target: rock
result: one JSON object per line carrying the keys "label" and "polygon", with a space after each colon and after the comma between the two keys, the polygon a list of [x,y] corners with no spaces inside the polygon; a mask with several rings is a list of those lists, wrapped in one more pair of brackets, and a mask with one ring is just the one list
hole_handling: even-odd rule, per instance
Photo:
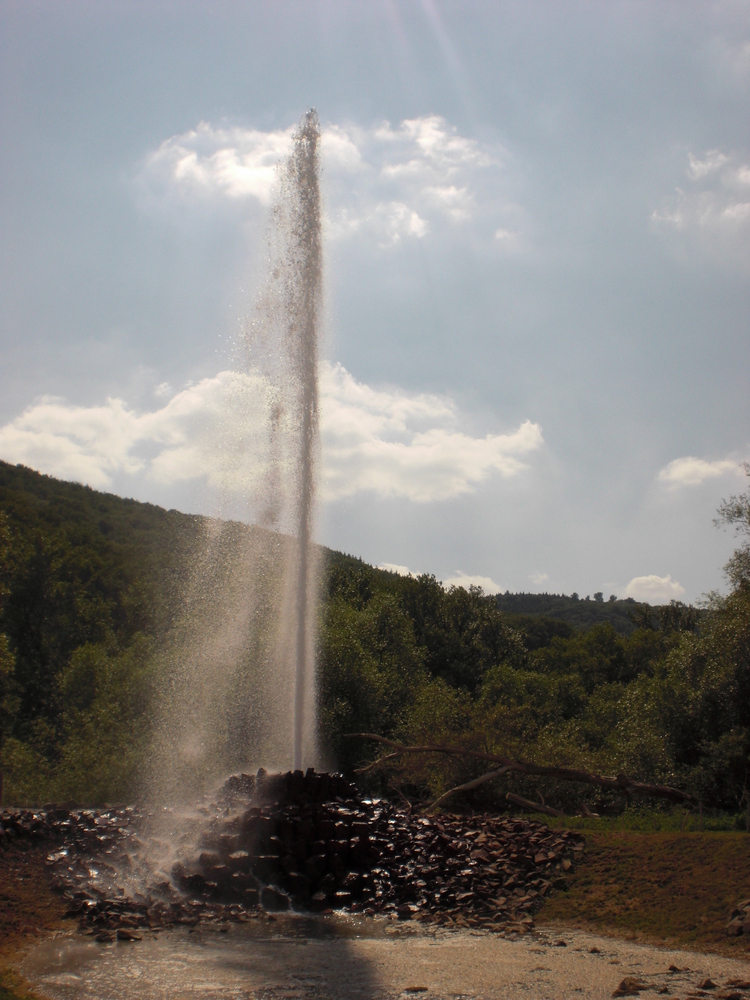
{"label": "rock", "polygon": [[708,977],[699,984],[698,988],[704,990],[712,990],[717,988],[717,984]]}
{"label": "rock", "polygon": [[193,873],[186,876],[184,880],[186,887],[194,893],[204,893],[209,885],[205,877],[199,873]]}
{"label": "rock", "polygon": [[639,994],[641,991],[649,989],[649,986],[633,977],[625,977],[613,992],[612,997],[631,996]]}
{"label": "rock", "polygon": [[290,891],[293,896],[299,899],[305,899],[309,896],[310,886],[310,880],[304,875],[295,872],[288,875],[288,886]]}
{"label": "rock", "polygon": [[280,875],[280,857],[273,855],[261,855],[254,858],[252,862],[252,873],[262,882],[266,882],[276,881]]}
{"label": "rock", "polygon": [[118,941],[126,941],[130,942],[141,941],[142,937],[130,929],[120,927],[117,931],[116,936]]}
{"label": "rock", "polygon": [[261,905],[267,910],[272,911],[283,911],[290,909],[290,900],[288,895],[283,891],[272,886],[264,886],[261,891],[260,898]]}
{"label": "rock", "polygon": [[228,855],[227,859],[227,863],[233,872],[249,872],[251,862],[249,852],[242,850],[238,850]]}

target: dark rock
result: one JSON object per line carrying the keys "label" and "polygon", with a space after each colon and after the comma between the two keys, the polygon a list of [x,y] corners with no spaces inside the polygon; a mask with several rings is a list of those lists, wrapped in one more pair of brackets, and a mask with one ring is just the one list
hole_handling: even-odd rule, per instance
{"label": "dark rock", "polygon": [[208,883],[205,877],[199,873],[193,873],[185,876],[184,883],[188,889],[195,893],[201,893],[205,891],[208,885]]}
{"label": "dark rock", "polygon": [[127,941],[132,942],[137,941],[141,941],[142,937],[133,931],[123,927],[119,927],[116,933],[117,940],[122,941]]}
{"label": "dark rock", "polygon": [[290,909],[290,900],[288,895],[281,890],[272,886],[267,885],[261,890],[260,899],[261,904],[266,910],[273,911],[283,911]]}
{"label": "dark rock", "polygon": [[249,872],[251,862],[249,852],[241,850],[230,854],[227,859],[227,863],[233,872]]}
{"label": "dark rock", "polygon": [[287,883],[289,890],[293,897],[302,900],[306,899],[309,895],[310,891],[310,880],[304,875],[293,871],[288,877]]}
{"label": "dark rock", "polygon": [[280,857],[272,855],[261,855],[252,859],[251,867],[254,875],[262,882],[266,883],[278,879],[281,872]]}

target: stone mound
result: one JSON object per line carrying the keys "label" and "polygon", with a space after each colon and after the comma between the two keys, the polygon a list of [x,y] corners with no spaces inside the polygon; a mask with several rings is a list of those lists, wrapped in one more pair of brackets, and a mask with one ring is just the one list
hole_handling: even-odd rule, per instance
{"label": "stone mound", "polygon": [[131,807],[108,810],[58,810],[3,817],[3,829],[23,829],[5,837],[39,836],[62,840],[62,847],[48,856],[58,889],[70,900],[69,915],[79,917],[82,927],[106,941],[114,932],[210,920],[242,920],[285,909],[319,912],[335,910],[411,918],[454,926],[483,927],[503,933],[522,933],[533,927],[533,914],[553,889],[565,887],[564,875],[583,851],[583,839],[573,831],[549,829],[546,825],[510,816],[444,814],[434,817],[417,816],[384,800],[364,798],[343,775],[318,773],[311,769],[280,774],[234,775],[223,785],[210,807],[200,807],[189,832],[167,849],[163,837],[149,839],[145,831],[154,818]]}

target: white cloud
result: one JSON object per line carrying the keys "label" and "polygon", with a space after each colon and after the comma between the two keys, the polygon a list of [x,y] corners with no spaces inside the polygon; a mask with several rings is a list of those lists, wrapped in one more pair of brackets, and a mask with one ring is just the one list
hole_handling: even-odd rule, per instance
{"label": "white cloud", "polygon": [[665,604],[674,599],[680,599],[685,593],[685,589],[679,582],[672,580],[671,575],[663,577],[654,574],[633,578],[628,584],[624,593],[624,597],[630,597],[637,601],[653,604]]}
{"label": "white cloud", "polygon": [[712,150],[707,152],[702,160],[690,153],[689,156],[689,165],[688,172],[692,179],[700,179],[718,171],[728,162],[729,158],[719,150]]}
{"label": "white cloud", "polygon": [[699,156],[689,153],[686,175],[688,185],[676,188],[674,195],[664,200],[661,206],[652,212],[651,220],[655,230],[667,238],[674,249],[682,254],[704,254],[733,266],[750,266],[750,166],[735,156],[714,148]]}
{"label": "white cloud", "polygon": [[[375,214],[382,234],[380,244],[382,246],[392,245],[399,242],[402,238],[411,236],[420,239],[429,231],[429,224],[407,205],[401,202],[390,202],[376,206]],[[374,221],[374,217],[370,217],[370,221]]]}
{"label": "white cloud", "polygon": [[386,563],[381,563],[377,568],[403,576],[409,576],[418,575],[411,572],[408,567],[396,564]]}
{"label": "white cloud", "polygon": [[[329,237],[336,240],[370,236],[382,247],[392,247],[407,239],[419,239],[446,226],[452,231],[472,221],[491,238],[495,232],[508,234],[517,243],[519,232],[505,227],[508,220],[517,222],[521,210],[509,199],[503,167],[504,151],[461,135],[441,116],[429,115],[403,121],[395,127],[386,121],[368,129],[351,124],[330,124],[323,127],[321,150]],[[177,203],[182,211],[207,203],[242,202],[266,206],[272,201],[278,166],[290,152],[293,128],[266,132],[238,127],[222,127],[203,122],[189,132],[169,138],[147,156],[140,166],[135,185],[143,205],[152,209]]]}
{"label": "white cloud", "polygon": [[[0,457],[99,488],[108,488],[123,477],[140,476],[166,486],[191,480],[203,481],[214,489],[260,498],[266,490],[272,465],[288,472],[295,457],[291,418],[278,391],[257,371],[243,373],[227,371],[189,386],[152,412],[138,413],[120,399],[109,399],[101,406],[83,407],[45,396],[0,430]],[[404,497],[416,502],[440,500],[470,492],[491,475],[516,476],[526,467],[521,459],[542,446],[541,428],[527,421],[512,433],[475,438],[460,429],[461,415],[450,399],[395,390],[376,390],[355,380],[342,366],[323,365],[321,383],[322,499],[333,500],[366,491],[382,496]],[[270,415],[274,408],[280,416],[273,430]]]}
{"label": "white cloud", "polygon": [[172,484],[200,477],[216,488],[255,489],[264,474],[268,459],[264,428],[274,395],[272,388],[261,375],[223,372],[176,393],[161,409],[140,414],[129,408],[123,400],[110,398],[101,406],[81,407],[53,397],[43,397],[0,430],[0,455],[7,461],[22,463],[60,477],[79,481],[97,488],[109,488],[116,477],[143,474],[159,484]]}
{"label": "white cloud", "polygon": [[236,127],[230,128],[217,127],[202,121],[196,128],[186,133],[169,138],[147,157],[141,167],[137,180],[140,189],[156,202],[175,198],[186,201],[219,196],[234,200],[252,198],[265,205],[270,203],[276,179],[276,167],[289,153],[292,128],[267,132]]}
{"label": "white cloud", "polygon": [[417,502],[441,500],[471,492],[493,473],[508,477],[516,476],[527,467],[521,459],[540,448],[543,442],[541,427],[528,420],[511,433],[474,438],[460,429],[461,416],[450,399],[422,394],[409,394],[399,390],[376,390],[357,382],[340,364],[325,368],[322,381],[323,403],[321,424],[324,460],[323,496],[329,500],[367,491],[383,496],[404,497]]}
{"label": "white cloud", "polygon": [[672,488],[699,485],[707,480],[719,477],[731,472],[741,473],[743,467],[738,461],[728,459],[708,461],[692,456],[687,456],[673,460],[659,472],[658,477],[659,481]]}
{"label": "white cloud", "polygon": [[458,569],[454,576],[443,580],[443,586],[446,588],[453,586],[462,588],[468,591],[471,586],[481,587],[486,594],[496,594],[504,591],[504,588],[489,577],[478,575],[469,575]]}
{"label": "white cloud", "polygon": [[545,572],[534,572],[529,574],[529,578],[534,584],[538,586],[544,583],[549,581],[549,574]]}
{"label": "white cloud", "polygon": [[517,242],[521,234],[517,231],[513,231],[500,227],[494,232],[495,239],[504,243],[512,243]]}

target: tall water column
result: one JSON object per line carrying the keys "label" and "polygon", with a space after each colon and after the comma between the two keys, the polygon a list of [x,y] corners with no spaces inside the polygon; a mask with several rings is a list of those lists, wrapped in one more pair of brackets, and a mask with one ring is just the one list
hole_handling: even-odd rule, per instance
{"label": "tall water column", "polygon": [[298,558],[295,607],[296,617],[294,729],[293,763],[296,770],[302,767],[308,673],[311,656],[310,643],[310,617],[314,612],[310,553],[315,485],[316,444],[318,424],[318,331],[322,286],[321,213],[319,179],[320,126],[314,108],[305,115],[295,136],[293,152],[288,162],[288,194],[291,210],[289,220],[290,283],[287,304],[288,325],[287,342],[293,377],[298,393],[299,459]]}

